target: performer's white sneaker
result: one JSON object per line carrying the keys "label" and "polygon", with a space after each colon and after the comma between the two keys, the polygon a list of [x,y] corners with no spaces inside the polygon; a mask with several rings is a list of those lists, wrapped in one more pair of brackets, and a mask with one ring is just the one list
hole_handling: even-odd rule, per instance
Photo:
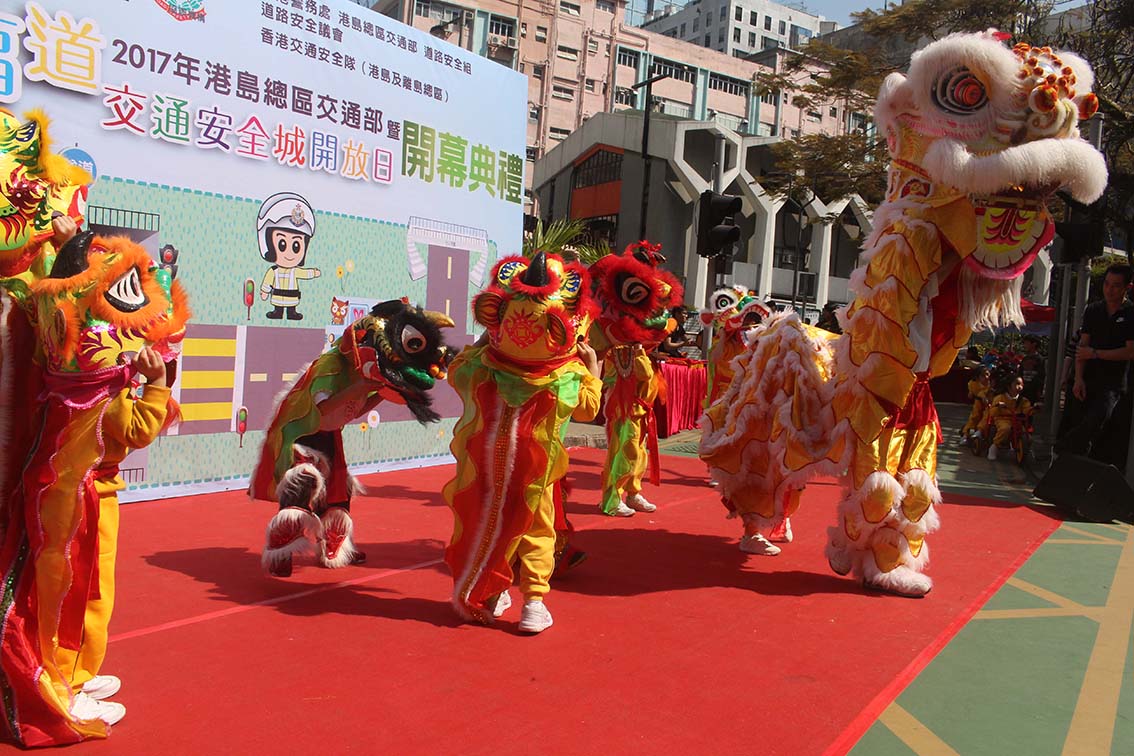
{"label": "performer's white sneaker", "polygon": [[110,698],[116,694],[121,688],[121,681],[118,677],[111,675],[99,675],[94,677],[83,685],[81,691],[91,698],[97,700],[102,700]]}
{"label": "performer's white sneaker", "polygon": [[616,517],[630,517],[635,514],[635,510],[627,506],[625,502],[620,501],[618,507],[613,511],[608,513],[603,510],[600,504],[600,511],[609,516]]}
{"label": "performer's white sneaker", "polygon": [[531,633],[538,633],[552,626],[553,622],[552,616],[541,600],[527,600],[523,606],[521,618],[518,626],[521,631]]}
{"label": "performer's white sneaker", "polygon": [[651,513],[656,511],[656,506],[650,502],[640,493],[636,493],[626,498],[625,504],[631,509],[638,512]]}
{"label": "performer's white sneaker", "polygon": [[498,618],[503,615],[506,610],[513,604],[508,591],[503,591],[498,597],[495,606],[493,607],[492,614],[494,618]]}
{"label": "performer's white sneaker", "polygon": [[998,454],[997,447],[994,442],[994,444],[990,445],[987,455],[987,459],[991,461],[996,461]]}
{"label": "performer's white sneaker", "polygon": [[92,698],[86,693],[81,692],[75,695],[70,711],[71,715],[77,719],[87,721],[100,720],[109,725],[113,725],[119,722],[125,716],[126,708],[122,704],[106,701],[100,701]]}
{"label": "performer's white sneaker", "polygon": [[739,547],[741,551],[751,554],[769,556],[774,556],[781,553],[781,549],[769,541],[763,536],[759,534],[750,535],[743,536],[740,541]]}

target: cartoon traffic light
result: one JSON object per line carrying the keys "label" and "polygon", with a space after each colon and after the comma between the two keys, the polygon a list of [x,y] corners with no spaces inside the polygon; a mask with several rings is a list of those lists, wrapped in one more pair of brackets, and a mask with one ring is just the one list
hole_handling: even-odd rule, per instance
{"label": "cartoon traffic light", "polygon": [[708,258],[731,255],[731,247],[740,240],[740,229],[734,221],[734,216],[740,212],[743,203],[739,196],[727,195],[707,190],[702,193],[698,204],[697,241],[697,255]]}
{"label": "cartoon traffic light", "polygon": [[177,262],[179,255],[177,248],[170,244],[166,244],[160,250],[160,267],[170,272],[171,277],[176,278],[178,270]]}

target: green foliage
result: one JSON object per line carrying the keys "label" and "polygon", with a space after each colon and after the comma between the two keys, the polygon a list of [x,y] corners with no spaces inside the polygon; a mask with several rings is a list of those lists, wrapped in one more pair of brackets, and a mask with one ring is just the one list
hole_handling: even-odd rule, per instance
{"label": "green foliage", "polygon": [[587,265],[613,251],[603,238],[594,243],[587,242],[588,228],[586,221],[578,219],[574,220],[558,219],[553,221],[545,227],[542,220],[538,220],[534,232],[526,234],[523,240],[522,253],[525,257],[531,257],[538,251],[559,255],[566,260],[578,260]]}

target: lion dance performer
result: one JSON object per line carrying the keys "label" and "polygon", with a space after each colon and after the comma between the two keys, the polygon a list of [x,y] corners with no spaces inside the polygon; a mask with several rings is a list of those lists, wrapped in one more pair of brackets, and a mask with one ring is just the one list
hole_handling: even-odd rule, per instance
{"label": "lion dance performer", "polygon": [[659,266],[666,261],[659,245],[641,241],[628,246],[622,255],[606,255],[589,267],[601,313],[591,329],[591,341],[603,355],[604,411],[606,424],[607,452],[602,473],[601,511],[610,516],[632,516],[637,512],[654,512],[657,507],[642,495],[642,479],[649,466],[653,485],[659,485],[658,437],[653,406],[660,393],[664,396],[664,384],[660,372],[655,370],[649,354],[674,330],[676,323],[669,315],[669,309],[681,303],[684,292],[674,276]]}
{"label": "lion dance performer", "polygon": [[382,302],[348,327],[337,341],[305,369],[275,409],[249,489],[250,498],[279,502],[279,510],[268,524],[261,565],[271,574],[283,578],[291,575],[294,555],[315,551],[320,566],[337,568],[364,561],[365,555],[354,548],[350,500],[360,488],[348,472],[342,439],[342,427],[366,414],[384,399],[406,405],[421,424],[438,421],[428,391],[445,378],[449,355],[440,329],[453,327],[453,321],[443,314],[412,307],[404,299]]}
{"label": "lion dance performer", "polygon": [[525,600],[519,628],[526,632],[541,632],[553,623],[544,601],[554,567],[556,534],[553,489],[567,471],[568,457],[562,441],[567,419],[590,420],[597,414],[602,390],[595,351],[581,341],[595,315],[588,273],[579,263],[564,264],[559,257],[539,251],[530,260],[516,256],[504,258],[495,267],[489,287],[474,297],[472,307],[475,320],[486,328],[486,338],[462,351],[452,364],[448,379],[463,400],[464,410],[454,430],[451,450],[457,461],[455,476],[444,488],[444,496],[454,515],[454,533],[444,555],[454,579],[453,605],[461,617],[489,624],[511,603],[507,592],[513,581],[512,561],[518,562],[520,588]]}
{"label": "lion dance performer", "polygon": [[117,492],[125,487],[117,468],[130,449],[146,447],[179,414],[168,387],[188,316],[184,293],[141,247],[125,238],[100,238],[88,232],[77,235],[57,253],[47,277],[33,282],[27,291],[45,374],[35,425],[35,435],[20,482],[8,505],[0,563],[10,582],[4,600],[2,680],[5,721],[10,736],[25,746],[62,744],[108,735],[110,725],[124,717],[125,706],[105,700],[119,691],[120,679],[100,673],[107,646],[107,630],[115,594],[114,574],[118,520]]}
{"label": "lion dance performer", "polygon": [[[731,381],[733,376],[731,361],[742,349],[738,349],[731,355],[725,355],[726,343],[724,336],[724,324],[737,313],[741,300],[748,297],[747,290],[740,286],[727,286],[717,289],[712,296],[710,309],[702,310],[700,316],[703,326],[711,328],[710,341],[703,346],[707,373],[707,392],[704,402],[704,408],[708,409],[723,393]],[[736,350],[735,342],[731,347]]]}
{"label": "lion dance performer", "polygon": [[831,567],[839,574],[853,573],[869,587],[914,597],[929,592],[927,534],[938,527],[936,469],[939,426],[927,381],[946,372],[974,329],[1023,322],[1019,307],[1022,274],[1053,236],[1054,224],[1044,203],[1061,185],[1079,202],[1090,203],[1102,194],[1108,180],[1103,156],[1079,137],[1078,123],[1097,111],[1090,68],[1076,56],[1021,44],[1007,49],[1004,35],[991,31],[983,34],[954,34],[915,53],[907,76],[892,74],[883,85],[875,114],[891,154],[887,198],[877,211],[851,286],[856,296],[841,316],[845,334],[835,339],[817,338],[794,314],[775,316],[762,331],[723,417],[708,419],[700,450],[730,501],[772,524],[796,506],[799,488],[815,474],[846,472],[847,490],[826,550]]}

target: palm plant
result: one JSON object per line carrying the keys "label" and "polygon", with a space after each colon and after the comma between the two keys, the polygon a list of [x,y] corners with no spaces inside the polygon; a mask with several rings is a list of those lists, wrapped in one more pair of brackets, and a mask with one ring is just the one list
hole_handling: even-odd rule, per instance
{"label": "palm plant", "polygon": [[567,259],[575,259],[588,266],[601,257],[609,254],[613,251],[606,239],[601,239],[596,243],[589,243],[581,240],[589,229],[585,220],[574,220],[556,219],[545,227],[542,220],[537,221],[535,230],[524,235],[521,253],[526,257],[530,257],[540,250],[550,254],[555,254]]}

